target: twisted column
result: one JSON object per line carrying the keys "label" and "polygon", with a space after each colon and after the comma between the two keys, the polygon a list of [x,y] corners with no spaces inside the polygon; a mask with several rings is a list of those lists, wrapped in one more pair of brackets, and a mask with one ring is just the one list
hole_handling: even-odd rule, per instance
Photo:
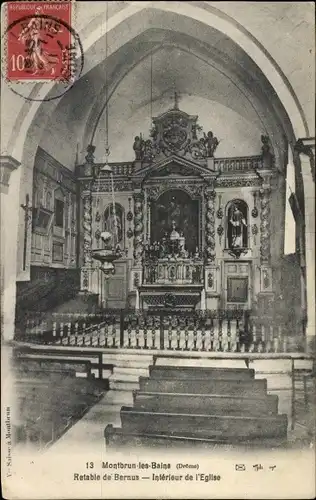
{"label": "twisted column", "polygon": [[210,189],[205,191],[206,209],[206,223],[205,227],[206,255],[207,262],[208,264],[212,263],[215,259],[216,252],[215,251],[215,206],[216,192],[212,189],[211,191]]}
{"label": "twisted column", "polygon": [[83,224],[82,222],[83,228],[83,261],[85,267],[91,264],[92,231],[92,200],[91,191],[87,191],[89,192],[84,192],[83,197]]}
{"label": "twisted column", "polygon": [[260,226],[260,249],[261,261],[266,263],[270,261],[270,199],[270,187],[262,187],[259,192],[261,201]]}
{"label": "twisted column", "polygon": [[143,201],[144,197],[143,192],[135,192],[133,196],[134,200],[134,263],[136,266],[141,265],[141,261],[143,250],[143,234],[144,230],[143,217]]}

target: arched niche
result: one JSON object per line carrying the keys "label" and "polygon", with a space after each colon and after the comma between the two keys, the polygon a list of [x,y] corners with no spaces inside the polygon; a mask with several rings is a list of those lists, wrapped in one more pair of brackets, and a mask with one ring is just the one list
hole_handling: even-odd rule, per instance
{"label": "arched niche", "polygon": [[118,244],[121,248],[125,248],[125,243],[124,239],[125,235],[125,226],[124,209],[121,204],[117,203],[113,206],[113,202],[106,207],[104,211],[103,224],[103,230],[109,232],[114,236],[116,233],[116,229],[117,227],[117,242],[115,236],[111,240],[113,245],[117,246]]}
{"label": "arched niche", "polygon": [[235,255],[239,257],[242,252],[248,248],[249,232],[248,224],[249,218],[249,208],[246,202],[241,199],[232,199],[226,206],[226,248]]}

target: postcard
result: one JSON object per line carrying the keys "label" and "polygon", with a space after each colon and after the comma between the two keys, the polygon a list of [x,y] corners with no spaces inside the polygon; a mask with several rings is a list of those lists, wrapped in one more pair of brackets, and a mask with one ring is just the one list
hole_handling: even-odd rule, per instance
{"label": "postcard", "polygon": [[311,2],[261,2],[8,0],[1,7],[1,389],[2,493],[7,500],[54,499],[262,499],[315,498],[315,309],[315,5]]}

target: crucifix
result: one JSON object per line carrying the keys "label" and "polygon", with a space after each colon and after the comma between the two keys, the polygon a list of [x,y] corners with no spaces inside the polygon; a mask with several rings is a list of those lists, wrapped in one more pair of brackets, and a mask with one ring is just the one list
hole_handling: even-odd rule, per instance
{"label": "crucifix", "polygon": [[174,93],[174,109],[178,110],[179,108],[179,99],[180,97],[178,92],[176,90]]}
{"label": "crucifix", "polygon": [[24,219],[24,224],[25,222],[24,229],[24,238],[23,259],[23,270],[27,269],[26,268],[26,257],[27,249],[28,229],[28,224],[31,219],[30,211],[31,213],[32,211],[32,206],[30,205],[29,194],[26,194],[26,199],[25,204],[22,204],[21,207],[24,211],[25,212]]}

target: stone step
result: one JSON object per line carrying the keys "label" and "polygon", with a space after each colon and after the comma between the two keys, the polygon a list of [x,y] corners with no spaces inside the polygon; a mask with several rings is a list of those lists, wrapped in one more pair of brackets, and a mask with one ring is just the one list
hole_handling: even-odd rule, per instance
{"label": "stone step", "polygon": [[250,398],[229,396],[186,394],[145,393],[147,392],[136,391],[133,395],[134,399],[134,403],[133,407],[140,410],[164,412],[178,412],[194,414],[195,413],[203,414],[236,415],[247,415],[256,416],[277,414],[278,406],[278,397],[274,395],[263,398]]}
{"label": "stone step", "polygon": [[233,395],[247,397],[262,397],[266,396],[267,384],[266,380],[257,380],[253,379],[247,380],[225,379],[226,380],[214,379],[192,379],[186,379],[182,380],[172,379],[156,379],[141,377],[139,379],[140,391],[145,392],[174,393],[206,394],[227,395]]}
{"label": "stone step", "polygon": [[87,354],[76,354],[78,355],[71,354],[67,354],[67,351],[63,352],[57,352],[54,354],[44,352],[40,352],[24,353],[20,356],[16,356],[15,359],[17,362],[21,359],[28,358],[26,359],[37,361],[49,361],[53,362],[54,361],[62,363],[63,362],[91,362],[91,364],[95,363],[99,360],[97,356],[90,356]]}
{"label": "stone step", "polygon": [[201,379],[239,379],[237,380],[246,379],[254,379],[254,371],[246,368],[219,368],[211,367],[189,366],[181,366],[176,367],[170,366],[164,366],[149,366],[150,378],[164,378],[185,379],[192,379],[196,378]]}
{"label": "stone step", "polygon": [[130,375],[138,377],[141,376],[149,377],[149,372],[148,368],[144,368],[134,367],[133,368],[129,367],[115,366],[113,369],[113,375],[119,375],[119,374],[123,377],[127,376],[125,375]]}
{"label": "stone step", "polygon": [[[108,360],[107,358],[106,363],[107,364],[113,364],[113,366],[125,368],[143,368],[148,369],[148,365],[152,364],[152,359],[150,360],[141,360],[143,359],[136,360],[122,359],[124,360],[119,359],[119,360],[112,359]],[[102,362],[105,363],[105,361]]]}
{"label": "stone step", "polygon": [[139,383],[139,379],[140,375],[134,373],[130,374],[125,372],[121,373],[122,372],[113,372],[109,379],[112,380],[126,381],[135,382]]}
{"label": "stone step", "polygon": [[132,392],[134,390],[138,390],[139,388],[139,382],[127,381],[109,379],[109,387],[111,390],[120,391],[128,391]]}
{"label": "stone step", "polygon": [[123,390],[119,391],[111,390],[106,393],[102,400],[102,404],[105,406],[126,405],[132,405],[133,403],[133,393],[130,391],[125,391]]}
{"label": "stone step", "polygon": [[174,435],[205,438],[248,439],[265,437],[270,438],[285,438],[287,435],[287,415],[282,415],[266,416],[262,417],[256,416],[234,416],[176,413],[172,413],[154,412],[142,410],[138,410],[131,407],[122,407],[120,414],[121,415],[122,429],[128,432]]}
{"label": "stone step", "polygon": [[117,366],[129,366],[139,365],[143,366],[144,365],[149,366],[153,361],[153,355],[148,354],[118,353],[114,353],[106,353],[102,356],[104,364],[114,364]]}

